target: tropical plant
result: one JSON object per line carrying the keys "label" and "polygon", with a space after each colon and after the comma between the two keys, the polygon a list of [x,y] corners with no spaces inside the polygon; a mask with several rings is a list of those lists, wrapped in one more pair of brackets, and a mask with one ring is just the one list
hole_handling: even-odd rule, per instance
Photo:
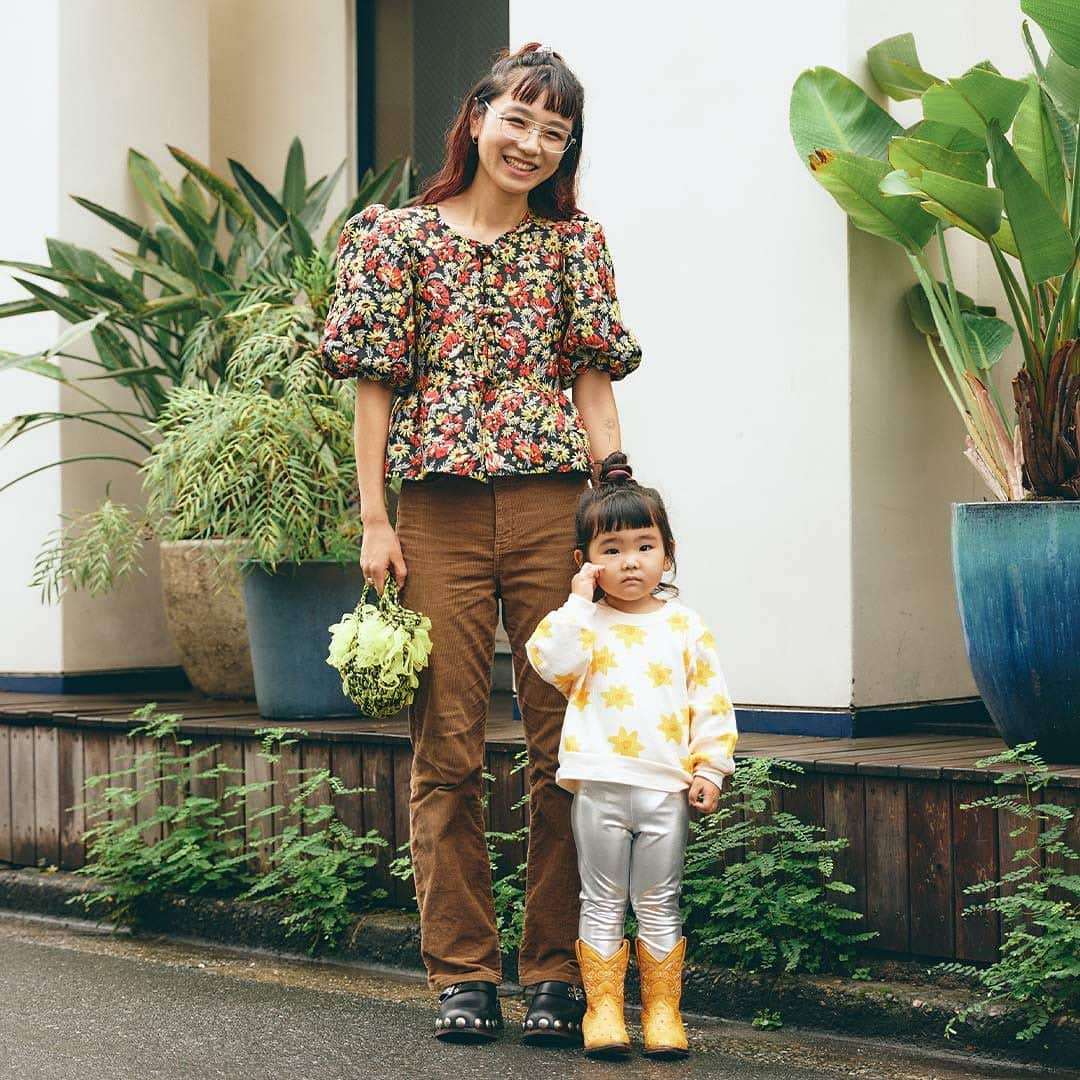
{"label": "tropical plant", "polygon": [[[274,194],[238,162],[230,161],[232,184],[182,150],[169,146],[173,158],[187,171],[176,189],[149,158],[131,149],[127,166],[151,224],[147,226],[80,196],[75,201],[137,243],[135,252],[114,251],[126,274],[98,253],[56,240],[48,240],[49,265],[0,262],[22,273],[15,278],[30,298],[0,305],[0,318],[51,310],[70,324],[49,348],[33,354],[0,353],[0,368],[19,368],[59,381],[87,402],[84,410],[23,413],[0,425],[0,447],[44,425],[62,421],[90,425],[125,438],[132,453],[97,453],[46,463],[12,480],[6,487],[48,468],[85,460],[106,460],[145,468],[161,426],[170,424],[180,408],[175,391],[210,392],[232,374],[242,380],[253,365],[266,368],[273,347],[283,370],[307,372],[310,364],[289,365],[287,341],[309,340],[331,287],[337,239],[345,219],[373,201],[400,206],[410,197],[411,165],[394,162],[377,176],[368,169],[357,193],[319,237],[325,212],[345,166],[308,184],[302,144],[292,140],[281,186]],[[40,555],[34,581],[50,597],[67,587],[106,591],[138,564],[132,555],[155,526],[107,498],[96,510],[67,518]],[[131,392],[122,405],[105,399],[94,391],[96,380],[111,380]],[[200,520],[188,534],[170,527],[161,538],[194,538],[214,531]],[[81,356],[72,351],[88,337],[95,355]],[[324,462],[328,455],[322,431],[313,444]],[[259,550],[270,550],[266,538],[275,526],[267,521]],[[91,373],[83,374],[64,360],[90,365]],[[184,515],[169,518],[178,527]]]}
{"label": "tropical plant", "polygon": [[[997,499],[1080,496],[1080,447],[1077,440],[1080,399],[1080,272],[1077,268],[1080,221],[1080,0],[1022,0],[1021,9],[1043,28],[1052,49],[1044,60],[1024,22],[1023,35],[1035,72],[1022,79],[1006,78],[987,60],[955,78],[941,78],[921,68],[912,34],[885,39],[867,52],[870,71],[880,90],[894,100],[920,99],[924,119],[905,129],[851,80],[826,66],[806,71],[796,80],[791,97],[790,126],[796,148],[813,175],[843,208],[856,228],[898,244],[908,256],[918,283],[908,295],[909,309],[968,432],[966,453]],[[944,237],[949,228],[958,228],[988,246],[1008,301],[1012,325],[957,290]],[[1015,421],[997,391],[991,374],[1016,330],[1024,357],[1013,382]],[[945,279],[937,280],[932,268],[932,241]]]}

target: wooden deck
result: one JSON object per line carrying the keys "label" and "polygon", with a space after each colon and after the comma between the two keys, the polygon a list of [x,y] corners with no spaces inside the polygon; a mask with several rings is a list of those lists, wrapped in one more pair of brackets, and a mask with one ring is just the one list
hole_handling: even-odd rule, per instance
{"label": "wooden deck", "polygon": [[[770,757],[795,762],[805,770],[794,787],[781,793],[781,806],[851,842],[836,861],[837,875],[856,887],[850,902],[880,935],[876,944],[887,951],[916,956],[990,960],[996,956],[1000,930],[994,915],[961,916],[967,884],[995,878],[1009,868],[1009,857],[1030,839],[1008,835],[1017,825],[992,811],[960,809],[991,791],[993,771],[976,767],[976,762],[1005,748],[1001,739],[961,734],[914,732],[901,735],[851,739],[759,734],[741,735],[735,758]],[[131,711],[144,703],[145,695],[53,697],[0,693],[0,861],[76,868],[84,861],[81,812],[68,809],[80,802],[83,778],[121,768],[151,744],[128,738]],[[328,767],[348,785],[371,790],[337,799],[342,818],[355,829],[377,829],[395,847],[408,841],[408,784],[411,756],[405,720],[333,719],[289,724],[305,732],[273,767],[259,753],[255,730],[276,725],[259,717],[252,703],[212,701],[181,693],[158,697],[159,710],[183,714],[182,730],[193,739],[193,750],[214,747],[212,759],[236,770],[234,779],[273,780],[281,788],[249,799],[247,814],[281,801],[298,768]],[[487,770],[492,776],[488,811],[489,827],[509,833],[523,824],[524,773],[514,766],[524,744],[520,724],[513,720],[509,695],[495,694],[488,722]],[[1080,766],[1057,767],[1050,798],[1063,805],[1080,806]],[[378,878],[398,903],[409,902],[407,890],[387,874],[388,849],[378,868]],[[505,865],[513,865],[524,856],[521,844],[504,845]]]}

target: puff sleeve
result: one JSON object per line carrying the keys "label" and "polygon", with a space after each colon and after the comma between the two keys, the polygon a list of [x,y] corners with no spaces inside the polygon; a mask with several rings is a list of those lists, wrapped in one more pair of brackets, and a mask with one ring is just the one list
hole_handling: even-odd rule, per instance
{"label": "puff sleeve", "polygon": [[580,215],[567,223],[564,248],[563,293],[567,314],[562,343],[561,383],[568,387],[585,370],[595,369],[609,374],[613,380],[621,379],[638,367],[641,360],[641,349],[636,339],[622,323],[611,257],[601,225]]}
{"label": "puff sleeve", "polygon": [[734,709],[728,693],[712,634],[705,625],[697,625],[696,639],[690,650],[691,661],[687,677],[689,708],[689,753],[692,773],[706,778],[721,787],[725,776],[735,771],[733,752],[738,736]]}
{"label": "puff sleeve", "polygon": [[416,331],[410,254],[400,231],[400,217],[377,203],[346,222],[338,244],[336,289],[328,312],[321,346],[324,368],[334,378],[361,378],[401,389],[416,378]]}

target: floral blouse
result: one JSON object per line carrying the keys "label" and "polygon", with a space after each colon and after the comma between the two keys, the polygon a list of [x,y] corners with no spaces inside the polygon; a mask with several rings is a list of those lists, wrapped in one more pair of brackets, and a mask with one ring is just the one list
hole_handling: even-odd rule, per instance
{"label": "floral blouse", "polygon": [[334,377],[374,380],[395,388],[387,448],[387,474],[415,480],[432,473],[446,473],[483,480],[496,476],[590,471],[588,432],[566,391],[581,372],[595,368],[618,380],[639,366],[641,354],[637,341],[622,324],[610,256],[600,226],[581,214],[562,222],[531,216],[488,245],[454,232],[432,204],[392,210],[375,204],[346,222],[339,244],[336,293],[328,314],[322,346],[325,368]]}

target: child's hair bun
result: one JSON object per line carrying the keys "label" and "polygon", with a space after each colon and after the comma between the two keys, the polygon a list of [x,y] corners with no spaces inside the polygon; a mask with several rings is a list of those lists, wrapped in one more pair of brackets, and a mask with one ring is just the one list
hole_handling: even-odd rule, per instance
{"label": "child's hair bun", "polygon": [[637,483],[633,478],[633,471],[627,460],[626,455],[617,451],[608,455],[602,462],[600,467],[599,484],[604,485],[620,486]]}

